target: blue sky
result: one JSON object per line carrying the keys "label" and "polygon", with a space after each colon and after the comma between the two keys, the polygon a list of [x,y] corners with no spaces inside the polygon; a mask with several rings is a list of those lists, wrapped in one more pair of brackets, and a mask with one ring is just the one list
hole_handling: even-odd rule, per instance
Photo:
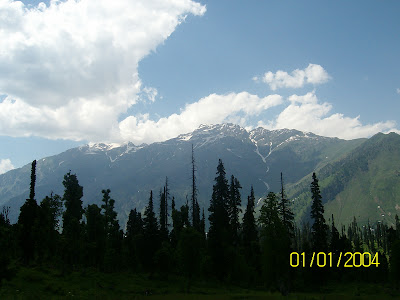
{"label": "blue sky", "polygon": [[400,131],[400,19],[400,3],[396,1],[244,1],[227,0],[211,1],[122,0],[109,2],[105,0],[57,1],[49,2],[0,0],[0,38],[2,42],[0,60],[0,173],[84,143],[101,141],[120,143],[131,141],[137,144],[164,140],[193,130],[203,123],[233,122],[250,129],[260,125],[269,129],[290,128],[348,139],[370,136],[378,132]]}

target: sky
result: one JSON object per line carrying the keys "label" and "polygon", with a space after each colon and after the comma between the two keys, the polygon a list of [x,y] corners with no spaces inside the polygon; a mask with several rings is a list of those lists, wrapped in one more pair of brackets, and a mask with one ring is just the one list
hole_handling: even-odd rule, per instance
{"label": "sky", "polygon": [[53,155],[82,144],[102,142],[123,144],[128,141],[138,144],[163,141],[194,130],[202,124],[235,123],[249,129],[261,126],[271,130],[287,128],[313,132],[320,135],[348,139],[369,137],[379,132],[400,132],[400,1],[362,1],[229,0],[209,1],[173,0],[113,0],[21,1],[0,0],[0,174],[29,163],[33,160]]}

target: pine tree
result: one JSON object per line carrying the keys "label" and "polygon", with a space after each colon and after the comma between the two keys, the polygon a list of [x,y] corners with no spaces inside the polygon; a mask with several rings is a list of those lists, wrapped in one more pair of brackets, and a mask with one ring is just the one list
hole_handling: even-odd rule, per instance
{"label": "pine tree", "polygon": [[85,231],[85,244],[86,248],[85,255],[85,261],[86,265],[99,269],[103,268],[106,246],[107,233],[106,228],[107,228],[106,223],[105,216],[101,213],[101,209],[97,204],[92,204],[85,207],[84,213],[86,218]]}
{"label": "pine tree", "polygon": [[3,279],[11,280],[12,272],[9,266],[13,255],[16,251],[15,247],[13,247],[14,241],[14,233],[12,227],[10,223],[9,217],[10,207],[3,207],[2,211],[0,214],[0,239],[1,243],[0,260],[0,289]]}
{"label": "pine tree", "polygon": [[311,217],[314,222],[312,226],[312,236],[313,238],[312,243],[314,251],[327,251],[327,226],[325,222],[324,213],[324,208],[322,203],[322,199],[318,182],[318,180],[315,173],[313,173],[313,180],[310,186],[311,188],[312,200],[313,200],[311,208]]}
{"label": "pine tree", "polygon": [[143,221],[140,213],[135,209],[131,210],[129,214],[126,230],[126,236],[125,240],[126,246],[126,260],[131,269],[138,270],[141,266],[141,259],[143,256],[142,247],[144,238],[143,233]]}
{"label": "pine tree", "polygon": [[55,194],[54,196],[51,192],[51,195],[46,197],[41,201],[39,209],[38,226],[38,243],[41,247],[38,247],[39,257],[40,261],[46,262],[50,262],[56,258],[57,247],[59,240],[59,220],[62,214],[62,209],[63,205],[61,196]]}
{"label": "pine tree", "polygon": [[219,279],[221,279],[225,277],[229,261],[227,255],[228,248],[231,244],[231,240],[228,209],[229,191],[228,181],[226,179],[226,174],[224,166],[221,159],[219,159],[215,181],[213,188],[213,191],[209,209],[209,220],[210,224],[208,236],[208,242],[210,255],[212,259],[214,272]]}
{"label": "pine tree", "polygon": [[18,219],[18,223],[20,227],[19,240],[20,245],[23,253],[23,259],[26,264],[28,264],[34,259],[36,250],[37,238],[37,234],[39,215],[39,207],[35,199],[34,200],[35,194],[36,170],[36,160],[33,160],[31,167],[31,174],[30,191],[29,198],[25,202],[20,209],[20,214]]}
{"label": "pine tree", "polygon": [[119,254],[122,249],[122,235],[117,218],[117,214],[114,208],[115,200],[110,197],[110,189],[104,190],[102,190],[103,196],[101,208],[104,210],[104,215],[106,238],[106,248],[104,260],[104,264],[105,270],[110,271],[115,271],[122,262]]}
{"label": "pine tree", "polygon": [[241,211],[240,204],[241,206],[241,198],[240,189],[242,188],[237,178],[232,175],[229,189],[229,195],[228,212],[230,221],[229,221],[232,234],[232,240],[234,245],[239,245],[239,231],[240,229],[239,214]]}
{"label": "pine tree", "polygon": [[276,194],[270,191],[266,199],[265,199],[260,211],[260,215],[258,220],[261,227],[261,233],[262,241],[261,239],[262,251],[262,266],[264,281],[272,287],[277,288],[283,291],[287,290],[289,269],[287,262],[288,252],[287,250],[290,246],[289,241],[287,238],[286,230],[280,217],[279,218],[278,203],[278,198]]}
{"label": "pine tree", "polygon": [[168,231],[166,225],[167,222],[166,221],[167,216],[166,215],[166,190],[164,186],[164,191],[160,190],[160,195],[159,193],[160,201],[159,219],[160,227],[160,236],[162,240],[166,240],[168,236]]}
{"label": "pine tree", "polygon": [[195,175],[196,169],[194,154],[194,150],[193,145],[192,143],[192,153],[191,160],[192,168],[191,173],[192,181],[191,202],[192,217],[191,215],[192,223],[192,225],[195,229],[199,231],[201,230],[200,225],[200,208],[198,202],[197,196],[198,192],[196,184],[196,173]]}
{"label": "pine tree", "polygon": [[84,210],[83,211],[82,205],[83,187],[79,185],[76,175],[69,172],[64,177],[63,184],[65,188],[63,198],[64,204],[66,209],[63,214],[63,226],[64,248],[63,253],[64,263],[64,267],[69,268],[73,267],[81,263],[83,254],[82,244],[83,234],[81,221]]}
{"label": "pine tree", "polygon": [[168,222],[168,216],[169,218],[168,209],[168,201],[170,196],[169,194],[168,177],[166,177],[165,186],[165,219],[165,227],[168,235],[168,229],[170,224]]}
{"label": "pine tree", "polygon": [[330,251],[334,253],[339,253],[340,249],[339,241],[340,239],[339,233],[336,227],[335,228],[334,217],[332,213],[332,217],[331,234],[330,247]]}
{"label": "pine tree", "polygon": [[247,204],[245,212],[243,218],[242,233],[242,237],[244,249],[244,256],[246,261],[249,268],[249,272],[250,276],[249,281],[254,282],[257,278],[260,272],[259,263],[260,250],[259,243],[258,232],[256,223],[254,215],[255,209],[255,198],[254,193],[253,186],[251,186],[250,196],[248,196]]}
{"label": "pine tree", "polygon": [[148,204],[145,209],[143,223],[144,237],[145,237],[144,241],[143,250],[143,263],[146,268],[153,273],[155,265],[154,264],[155,253],[159,248],[160,243],[159,238],[159,229],[157,219],[154,212],[153,199],[153,194],[151,190]]}
{"label": "pine tree", "polygon": [[204,239],[205,237],[205,214],[204,209],[203,207],[202,213],[202,217],[200,221],[200,232],[202,235]]}
{"label": "pine tree", "polygon": [[290,203],[288,199],[284,190],[283,177],[282,172],[281,175],[281,183],[280,200],[279,205],[278,207],[280,216],[282,220],[283,224],[286,229],[289,236],[292,240],[294,237],[294,215],[290,208]]}
{"label": "pine tree", "polygon": [[255,206],[255,199],[253,187],[252,185],[250,195],[247,202],[246,210],[243,217],[243,243],[246,247],[250,246],[250,244],[254,242],[258,242],[258,235],[257,228],[254,216]]}

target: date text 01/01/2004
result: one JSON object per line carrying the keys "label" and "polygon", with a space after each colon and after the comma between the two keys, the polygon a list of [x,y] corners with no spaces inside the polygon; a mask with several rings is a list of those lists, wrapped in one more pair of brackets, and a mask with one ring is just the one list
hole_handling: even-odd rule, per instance
{"label": "date text 01/01/2004", "polygon": [[305,251],[301,253],[293,252],[290,255],[290,263],[291,267],[311,267],[315,266],[320,267],[340,267],[342,262],[344,267],[368,267],[373,266],[378,267],[379,264],[378,259],[378,252],[373,255],[368,252],[360,253],[362,252],[348,252],[344,253],[342,252],[335,254],[331,252],[327,253],[323,252],[313,252],[311,257],[306,257]]}

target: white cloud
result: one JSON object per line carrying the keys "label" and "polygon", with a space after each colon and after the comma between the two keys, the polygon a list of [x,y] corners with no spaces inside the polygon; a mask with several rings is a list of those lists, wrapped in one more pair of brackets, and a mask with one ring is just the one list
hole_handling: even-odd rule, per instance
{"label": "white cloud", "polygon": [[212,94],[194,103],[186,105],[180,114],[173,114],[168,117],[159,119],[157,122],[149,119],[149,115],[134,116],[130,116],[121,122],[119,126],[123,139],[132,141],[135,143],[149,143],[164,140],[175,137],[180,134],[192,131],[197,128],[202,124],[213,124],[227,122],[234,122],[239,124],[245,126],[251,118],[270,108],[282,104],[282,97],[278,95],[270,95],[263,98],[244,92],[240,93],[232,93],[225,95]]}
{"label": "white cloud", "polygon": [[314,133],[319,135],[331,137],[337,137],[345,139],[351,139],[365,137],[369,137],[379,132],[391,132],[389,131],[399,132],[396,128],[396,123],[393,121],[380,122],[372,124],[363,125],[360,120],[360,115],[354,118],[346,117],[342,114],[337,113],[333,114],[329,114],[332,109],[332,105],[326,102],[322,103],[319,102],[314,91],[302,96],[293,95],[288,98],[290,103],[272,122],[266,123],[260,121],[257,125],[270,129],[274,129],[291,128]]}
{"label": "white cloud", "polygon": [[400,93],[400,88],[396,88],[398,89],[396,90],[399,95]]}
{"label": "white cloud", "polygon": [[279,88],[301,88],[307,83],[315,85],[320,84],[327,82],[330,78],[329,74],[324,70],[322,66],[315,64],[309,64],[308,67],[303,70],[296,69],[289,74],[287,72],[279,70],[275,73],[269,72],[265,73],[262,79],[263,82],[268,84],[273,91]]}
{"label": "white cloud", "polygon": [[15,168],[11,162],[11,160],[9,159],[1,159],[0,162],[0,174],[6,173],[7,172]]}
{"label": "white cloud", "polygon": [[[1,42],[0,57],[0,93],[8,96],[0,105],[0,134],[14,136],[36,135],[51,138],[85,139],[105,141],[119,134],[118,116],[138,101],[138,94],[141,90],[141,83],[137,71],[138,62],[165,41],[185,18],[186,14],[203,15],[206,7],[190,0],[139,0],[135,1],[127,0],[110,1],[106,0],[57,1],[53,0],[47,8],[43,3],[36,7],[29,7],[18,1],[0,0],[0,38]],[[158,91],[146,87],[143,91],[150,101],[154,101]]]}

